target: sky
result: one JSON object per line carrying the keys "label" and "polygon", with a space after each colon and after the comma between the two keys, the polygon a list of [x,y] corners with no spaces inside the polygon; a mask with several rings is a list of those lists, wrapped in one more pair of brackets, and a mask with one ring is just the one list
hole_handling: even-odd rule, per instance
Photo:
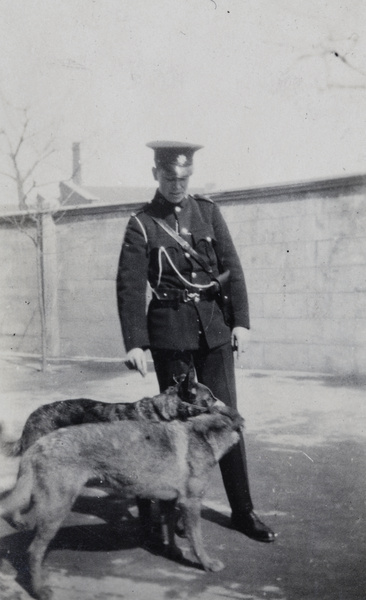
{"label": "sky", "polygon": [[[71,176],[71,143],[81,141],[84,183],[91,185],[115,185],[152,186],[152,151],[144,144],[155,139],[187,141],[204,145],[195,157],[195,172],[190,183],[195,187],[230,189],[366,173],[366,2],[362,0],[327,1],[301,0],[104,0],[0,0],[0,92],[2,101],[1,128],[16,129],[23,107],[29,110],[34,148],[52,137],[57,150],[37,171],[37,183],[65,179]],[[9,202],[15,193],[9,178],[0,176],[1,196]],[[0,172],[4,172],[6,156],[0,154]],[[32,151],[24,148],[24,165]],[[50,186],[45,193],[55,193]]]}

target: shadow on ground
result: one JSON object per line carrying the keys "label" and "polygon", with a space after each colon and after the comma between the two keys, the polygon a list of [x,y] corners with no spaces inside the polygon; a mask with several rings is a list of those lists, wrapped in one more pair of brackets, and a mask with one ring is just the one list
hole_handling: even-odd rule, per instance
{"label": "shadow on ground", "polygon": [[[164,557],[156,547],[144,547],[134,509],[109,499],[83,496],[51,545],[45,564],[55,600],[152,600],[222,600],[228,598],[253,600],[362,600],[366,586],[365,562],[366,554],[365,506],[366,488],[366,412],[365,381],[318,374],[265,372],[237,370],[239,407],[246,419],[246,439],[252,494],[258,514],[280,534],[275,544],[258,544],[230,528],[230,513],[219,470],[215,471],[204,501],[202,520],[205,544],[211,555],[226,563],[226,569],[219,573],[206,574],[195,566],[186,539],[177,539],[186,557],[186,563],[177,563]],[[82,363],[50,365],[46,373],[39,372],[34,361],[13,360],[2,365],[2,374],[6,373],[1,394],[0,420],[9,423],[19,432],[28,414],[42,403],[82,396],[111,401],[125,401],[156,393],[156,380],[151,370],[144,380],[126,369],[122,363]],[[25,588],[27,571],[25,552],[30,537],[13,529],[6,522],[0,522],[0,595],[5,600],[24,600],[30,597]],[[2,466],[0,478],[1,487],[16,474],[17,460],[11,459]]]}

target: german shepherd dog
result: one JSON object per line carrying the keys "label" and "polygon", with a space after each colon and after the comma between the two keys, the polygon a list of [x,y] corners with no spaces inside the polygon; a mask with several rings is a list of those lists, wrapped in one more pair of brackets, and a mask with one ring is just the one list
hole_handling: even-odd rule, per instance
{"label": "german shepherd dog", "polygon": [[2,427],[0,423],[0,447],[3,453],[9,456],[20,456],[40,437],[60,428],[88,423],[121,421],[122,420],[145,420],[159,422],[178,419],[183,421],[189,418],[209,411],[212,407],[220,402],[205,385],[196,382],[194,378],[194,370],[190,369],[187,374],[176,378],[176,384],[163,392],[153,397],[146,397],[134,403],[109,403],[82,398],[59,401],[44,405],[36,409],[28,418],[25,424],[20,438],[16,441],[8,441],[1,439]]}
{"label": "german shepherd dog", "polygon": [[[18,527],[34,529],[35,534],[28,551],[32,593],[40,600],[50,600],[53,592],[43,583],[42,564],[47,548],[71,510],[74,502],[81,490],[90,480],[97,479],[104,481],[108,487],[124,498],[137,497],[175,502],[181,507],[188,539],[196,558],[206,571],[220,571],[224,566],[221,561],[210,558],[203,547],[200,516],[202,498],[207,487],[212,469],[222,457],[238,442],[243,420],[236,410],[218,407],[213,414],[202,414],[186,421],[173,420],[161,423],[146,421],[122,421],[111,423],[95,423],[60,429],[40,438],[24,454],[21,458],[16,486],[0,504],[0,516],[13,518]],[[171,539],[174,545],[174,530]]]}
{"label": "german shepherd dog", "polygon": [[[5,455],[12,456],[20,456],[39,438],[60,428],[88,423],[111,422],[126,420],[133,420],[159,422],[168,422],[174,420],[184,421],[188,419],[210,411],[216,406],[225,406],[222,402],[216,398],[208,387],[195,381],[195,370],[191,367],[186,375],[180,375],[175,378],[176,383],[168,388],[163,392],[152,397],[146,397],[134,403],[109,403],[83,398],[58,401],[41,406],[31,413],[25,424],[20,438],[14,442],[2,439],[2,427],[0,423],[0,448]],[[153,524],[151,501],[137,498],[141,529],[147,545],[152,543]],[[177,556],[177,546],[171,546],[169,532],[163,521],[169,520],[164,511],[170,512],[170,507],[160,502],[160,518],[161,522],[160,537],[163,545],[160,549],[166,554],[172,557]],[[182,520],[176,513],[177,520],[175,530],[178,535],[185,536]]]}

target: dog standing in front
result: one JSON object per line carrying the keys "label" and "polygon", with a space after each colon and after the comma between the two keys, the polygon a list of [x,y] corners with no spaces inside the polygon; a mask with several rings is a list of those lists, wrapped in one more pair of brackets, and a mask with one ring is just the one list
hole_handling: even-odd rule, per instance
{"label": "dog standing in front", "polygon": [[83,487],[88,481],[98,478],[124,498],[137,497],[177,502],[182,509],[188,540],[197,559],[206,571],[217,571],[223,568],[221,561],[210,558],[204,548],[202,540],[200,515],[202,498],[207,487],[212,469],[218,462],[239,440],[239,432],[243,426],[243,419],[235,410],[226,407],[216,409],[216,414],[204,414],[183,422],[177,421],[162,423],[136,421],[90,424],[61,429],[41,438],[26,451],[21,459],[16,486],[0,504],[0,516],[10,517],[15,516],[18,527],[32,528],[36,531],[29,549],[29,561],[32,591],[39,600],[49,600],[53,592],[43,583],[42,564],[47,548],[71,510],[73,504]]}
{"label": "dog standing in front", "polygon": [[[25,422],[20,438],[15,441],[5,440],[2,434],[2,425],[0,422],[0,449],[8,456],[20,456],[39,438],[60,428],[90,423],[111,422],[126,420],[133,420],[159,422],[168,422],[174,420],[185,421],[189,418],[209,412],[216,406],[226,406],[216,398],[208,387],[196,381],[194,368],[190,368],[186,375],[181,375],[175,378],[175,385],[170,386],[164,391],[152,397],[146,397],[136,402],[124,403],[111,403],[84,398],[62,400],[43,405],[32,412]],[[145,499],[137,498],[141,529],[148,544],[153,525],[151,507],[151,502]],[[177,554],[177,546],[170,544],[164,523],[170,517],[164,514],[166,510],[170,513],[170,507],[162,502],[160,508],[162,524],[162,537],[163,549],[166,554],[173,557]],[[179,535],[184,535],[183,525],[180,518],[175,528]]]}

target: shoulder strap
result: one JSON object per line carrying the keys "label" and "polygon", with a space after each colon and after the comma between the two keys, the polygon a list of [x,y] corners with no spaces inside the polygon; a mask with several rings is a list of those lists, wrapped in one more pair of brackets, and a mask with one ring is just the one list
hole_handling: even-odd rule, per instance
{"label": "shoulder strap", "polygon": [[192,258],[198,262],[205,271],[212,276],[213,271],[211,267],[204,257],[200,256],[192,247],[192,246],[170,227],[165,221],[161,219],[156,217],[152,217],[155,222],[167,233],[187,252],[189,253]]}
{"label": "shoulder strap", "polygon": [[193,197],[196,200],[202,200],[213,204],[214,202],[211,197],[207,196],[209,195],[199,194],[194,194]]}

